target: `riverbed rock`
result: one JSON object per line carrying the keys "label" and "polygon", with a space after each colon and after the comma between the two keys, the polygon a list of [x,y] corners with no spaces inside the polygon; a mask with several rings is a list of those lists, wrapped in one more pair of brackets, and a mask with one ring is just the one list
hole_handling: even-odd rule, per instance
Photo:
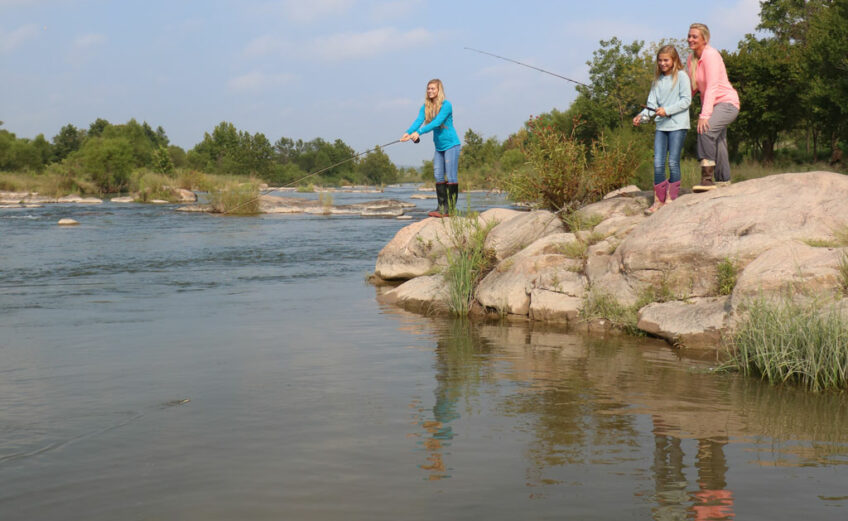
{"label": "riverbed rock", "polygon": [[407,309],[427,314],[434,313],[443,313],[449,309],[449,296],[442,274],[423,276],[409,280],[389,291],[382,293],[380,297],[381,302],[398,305]]}
{"label": "riverbed rock", "polygon": [[414,208],[415,204],[393,199],[379,200],[343,205],[334,205],[331,200],[321,200],[278,196],[265,194],[259,197],[259,212],[272,214],[279,213],[302,213],[322,215],[359,215],[365,217],[395,217],[403,214],[405,209]]}
{"label": "riverbed rock", "polygon": [[90,204],[100,204],[103,202],[101,199],[93,197],[83,197],[76,195],[68,195],[57,199],[58,204],[59,203]]}
{"label": "riverbed rock", "polygon": [[639,310],[637,328],[665,339],[675,345],[690,348],[714,348],[719,345],[730,318],[730,297],[699,298],[686,301],[675,301],[650,304]]}
{"label": "riverbed rock", "polygon": [[61,218],[57,223],[58,225],[63,226],[74,226],[79,225],[79,222],[73,219],[69,218]]}
{"label": "riverbed rock", "polygon": [[132,196],[120,196],[118,197],[114,197],[110,199],[111,202],[116,203],[131,203],[135,201],[135,198]]}

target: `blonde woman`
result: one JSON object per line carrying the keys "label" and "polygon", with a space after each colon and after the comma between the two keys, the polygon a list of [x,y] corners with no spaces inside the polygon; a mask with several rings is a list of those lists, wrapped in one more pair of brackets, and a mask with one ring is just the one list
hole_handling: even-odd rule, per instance
{"label": "blonde woman", "polygon": [[452,105],[445,97],[443,85],[439,78],[428,81],[425,99],[417,118],[399,140],[418,142],[420,135],[433,131],[435,150],[433,164],[438,204],[437,210],[429,212],[428,216],[437,217],[446,217],[455,207],[458,194],[458,164],[461,147],[461,143],[453,125]]}
{"label": "blonde woman", "polygon": [[691,53],[687,60],[686,68],[692,85],[692,93],[700,92],[702,106],[697,125],[698,138],[697,149],[701,167],[701,184],[693,187],[693,191],[700,192],[714,189],[717,182],[724,184],[730,182],[730,166],[727,145],[727,127],[737,118],[740,106],[738,94],[729,82],[724,62],[719,52],[709,45],[710,33],[706,25],[693,22],[686,37]]}

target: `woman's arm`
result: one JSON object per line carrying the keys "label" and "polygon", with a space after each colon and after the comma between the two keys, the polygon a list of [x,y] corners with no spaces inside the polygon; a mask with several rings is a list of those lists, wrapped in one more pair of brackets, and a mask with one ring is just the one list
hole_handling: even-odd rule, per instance
{"label": "woman's arm", "polygon": [[418,131],[425,118],[425,108],[422,104],[417,118],[407,130],[406,133],[409,134]]}

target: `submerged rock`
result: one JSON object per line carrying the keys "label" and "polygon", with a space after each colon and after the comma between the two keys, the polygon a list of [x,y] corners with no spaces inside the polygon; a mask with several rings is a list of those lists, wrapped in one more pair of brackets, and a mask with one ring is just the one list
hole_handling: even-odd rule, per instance
{"label": "submerged rock", "polygon": [[61,218],[57,223],[58,225],[63,226],[72,226],[79,225],[79,222],[73,219],[69,218]]}

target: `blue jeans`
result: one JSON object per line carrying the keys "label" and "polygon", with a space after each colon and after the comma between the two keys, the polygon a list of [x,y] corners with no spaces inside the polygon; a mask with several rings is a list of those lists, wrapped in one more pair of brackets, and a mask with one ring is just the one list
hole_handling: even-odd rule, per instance
{"label": "blue jeans", "polygon": [[687,129],[668,131],[655,130],[654,157],[654,185],[659,184],[666,180],[665,171],[666,156],[668,156],[669,174],[669,182],[677,182],[681,180],[680,160]]}
{"label": "blue jeans", "polygon": [[434,175],[437,183],[445,182],[447,175],[447,182],[454,184],[458,183],[458,163],[461,149],[461,145],[457,145],[444,151],[440,151],[436,150],[433,161]]}

